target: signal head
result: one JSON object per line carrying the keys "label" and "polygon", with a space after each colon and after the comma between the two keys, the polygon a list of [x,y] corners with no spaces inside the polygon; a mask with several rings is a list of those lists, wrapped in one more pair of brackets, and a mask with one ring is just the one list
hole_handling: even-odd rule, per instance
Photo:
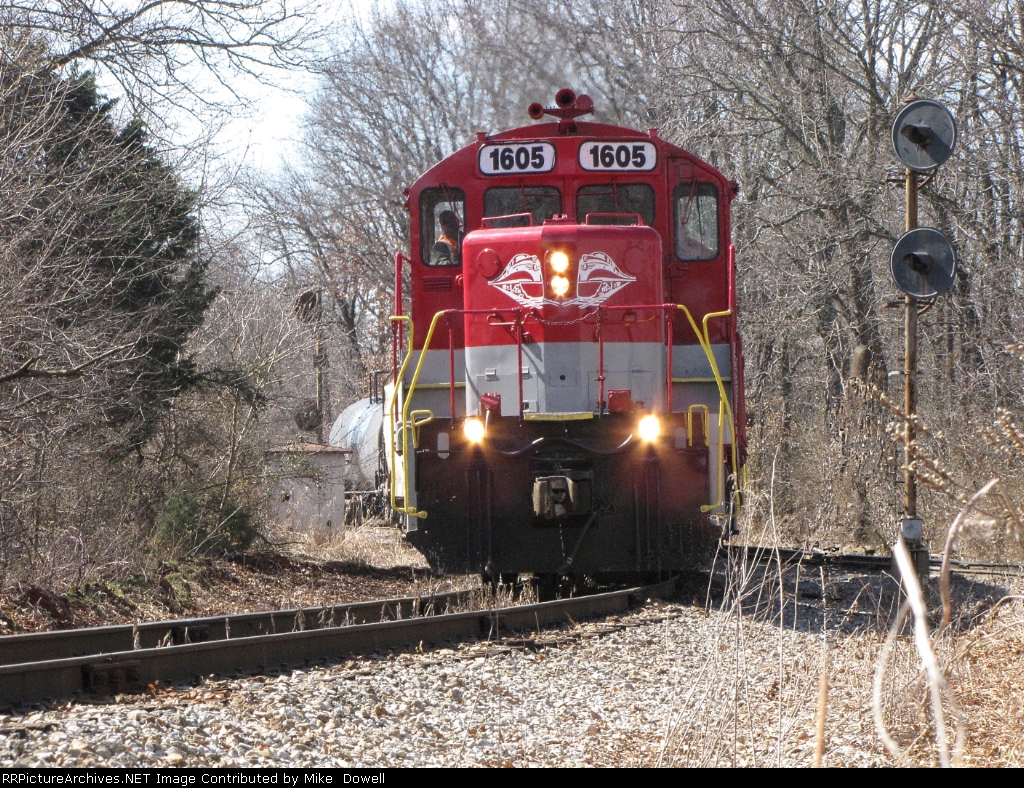
{"label": "signal head", "polygon": [[911,298],[917,300],[931,300],[951,289],[955,281],[957,266],[956,254],[952,244],[944,234],[934,228],[917,228],[906,233],[898,241],[891,254],[890,269],[896,285]]}
{"label": "signal head", "polygon": [[893,123],[891,135],[893,151],[905,167],[916,172],[928,172],[943,164],[950,156],[957,143],[957,130],[955,120],[948,109],[934,101],[926,99],[916,99],[900,110]]}

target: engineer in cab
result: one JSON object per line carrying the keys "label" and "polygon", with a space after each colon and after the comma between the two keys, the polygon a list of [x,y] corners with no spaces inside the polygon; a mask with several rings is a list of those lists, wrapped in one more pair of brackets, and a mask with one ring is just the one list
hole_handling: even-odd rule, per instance
{"label": "engineer in cab", "polygon": [[457,265],[461,263],[459,236],[459,221],[455,212],[451,210],[443,210],[438,217],[438,222],[442,231],[440,236],[431,249],[429,260],[430,266],[446,266]]}

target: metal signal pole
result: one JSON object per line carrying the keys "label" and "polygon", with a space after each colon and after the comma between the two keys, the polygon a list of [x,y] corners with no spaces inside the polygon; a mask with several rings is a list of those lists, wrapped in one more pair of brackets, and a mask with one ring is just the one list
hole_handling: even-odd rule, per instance
{"label": "metal signal pole", "polygon": [[325,445],[325,432],[324,428],[325,414],[323,364],[324,357],[323,352],[323,333],[322,322],[318,321],[315,328],[315,351],[314,358],[315,378],[316,406],[319,417],[319,425],[317,429],[317,440],[319,445]]}
{"label": "metal signal pole", "polygon": [[[901,533],[913,558],[919,576],[922,580],[922,588],[927,588],[929,552],[923,538],[923,527],[917,513],[917,491],[916,478],[912,465],[912,445],[915,439],[914,421],[917,413],[918,337],[918,302],[908,294],[905,298],[905,350],[904,369],[905,391],[904,414],[904,516],[901,529]],[[918,173],[908,168],[906,172],[905,195],[905,228],[907,233],[918,228]]]}
{"label": "metal signal pole", "polygon": [[934,173],[949,158],[956,144],[956,127],[954,118],[945,108],[936,102],[911,96],[894,120],[892,128],[892,149],[905,167],[905,234],[897,241],[890,258],[890,270],[897,285],[905,294],[905,351],[904,368],[905,390],[904,417],[904,512],[899,533],[912,557],[922,588],[927,589],[929,554],[923,538],[923,525],[917,511],[917,487],[913,464],[913,451],[918,402],[918,302],[931,303],[952,287],[956,268],[956,254],[948,238],[933,228],[918,228],[918,178],[920,173]]}
{"label": "metal signal pole", "polygon": [[[917,506],[916,480],[911,467],[911,445],[915,436],[913,421],[917,406],[916,376],[917,372],[917,325],[918,311],[917,302],[908,295],[905,299],[905,360],[904,367],[905,389],[904,472],[904,518],[917,518]],[[917,198],[918,186],[917,173],[907,168],[906,173],[906,216],[905,223],[907,232],[917,228],[918,218]]]}

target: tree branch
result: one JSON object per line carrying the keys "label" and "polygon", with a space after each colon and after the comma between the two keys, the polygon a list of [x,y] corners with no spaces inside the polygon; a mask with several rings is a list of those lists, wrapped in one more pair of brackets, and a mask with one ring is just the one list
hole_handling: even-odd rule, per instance
{"label": "tree branch", "polygon": [[0,384],[24,378],[36,378],[77,377],[88,367],[116,353],[134,346],[134,342],[112,348],[99,355],[73,367],[51,370],[41,370],[33,369],[33,365],[40,360],[39,356],[31,358],[20,367],[12,372],[0,376]]}

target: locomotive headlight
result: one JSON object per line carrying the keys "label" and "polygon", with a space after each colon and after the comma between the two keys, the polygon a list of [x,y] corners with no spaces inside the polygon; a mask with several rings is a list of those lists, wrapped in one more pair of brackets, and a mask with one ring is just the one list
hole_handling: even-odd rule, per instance
{"label": "locomotive headlight", "polygon": [[549,264],[553,272],[557,274],[563,274],[568,270],[569,264],[569,259],[567,253],[560,251],[553,251],[549,258]]}
{"label": "locomotive headlight", "polygon": [[470,443],[478,443],[483,440],[485,433],[485,426],[482,420],[475,418],[470,418],[465,421],[463,425],[463,431],[466,438]]}
{"label": "locomotive headlight", "polygon": [[638,431],[640,438],[644,441],[649,443],[657,440],[660,434],[660,423],[658,417],[652,414],[649,414],[640,419],[638,426]]}
{"label": "locomotive headlight", "polygon": [[559,275],[553,277],[550,282],[552,291],[556,297],[563,297],[568,293],[570,285],[569,280],[564,276]]}

